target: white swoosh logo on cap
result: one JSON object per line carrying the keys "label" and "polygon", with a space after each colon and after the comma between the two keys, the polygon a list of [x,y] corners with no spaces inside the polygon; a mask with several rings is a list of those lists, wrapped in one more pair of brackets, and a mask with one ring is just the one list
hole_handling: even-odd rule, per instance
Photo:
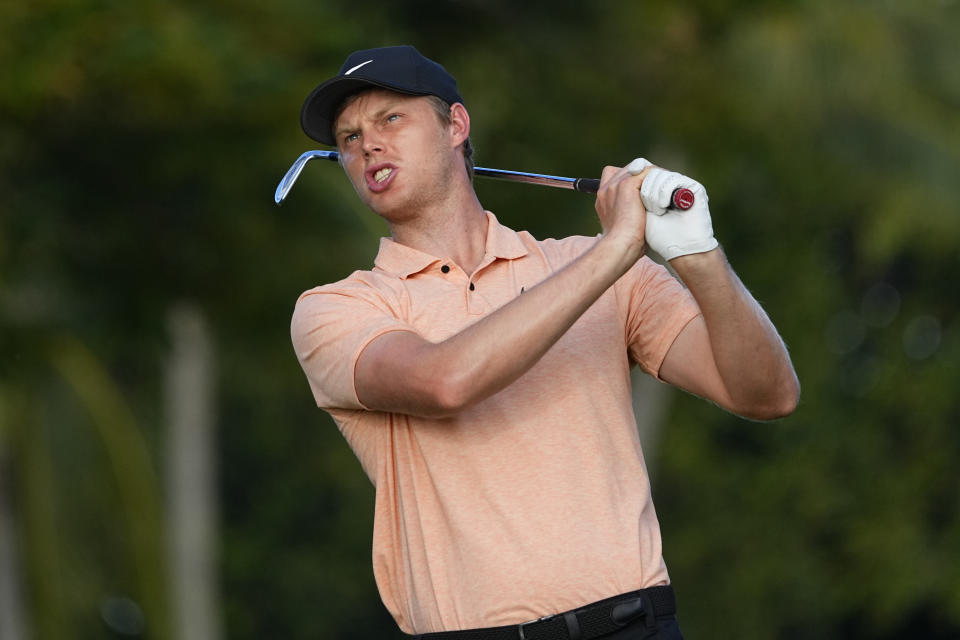
{"label": "white swoosh logo on cap", "polygon": [[349,75],[358,69],[374,61],[372,59],[355,66],[345,72],[344,75]]}

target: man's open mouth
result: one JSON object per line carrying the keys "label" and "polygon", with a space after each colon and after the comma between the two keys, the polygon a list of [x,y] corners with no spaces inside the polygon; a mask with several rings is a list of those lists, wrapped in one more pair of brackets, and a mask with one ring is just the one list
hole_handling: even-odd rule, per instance
{"label": "man's open mouth", "polygon": [[365,175],[368,189],[373,192],[377,193],[387,190],[397,174],[396,167],[389,163],[382,163],[368,168]]}

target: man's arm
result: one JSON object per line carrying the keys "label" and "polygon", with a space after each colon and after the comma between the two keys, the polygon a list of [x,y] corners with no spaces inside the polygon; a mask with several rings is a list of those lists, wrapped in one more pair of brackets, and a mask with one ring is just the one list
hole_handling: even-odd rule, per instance
{"label": "man's arm", "polygon": [[[697,182],[680,174],[660,169],[641,158],[631,162],[627,170],[648,172],[640,187],[640,195],[648,209],[644,238],[652,249],[668,260],[698,303],[703,316],[686,325],[671,347],[660,369],[660,378],[711,400],[737,414],[756,419],[772,419],[792,413],[799,401],[799,384],[785,346],[767,316],[733,271],[714,237],[706,190]],[[691,189],[695,197],[694,205],[684,212],[666,209],[671,194],[678,186]]]}
{"label": "man's arm", "polygon": [[800,386],[785,345],[766,314],[733,271],[721,250],[717,248],[711,251],[680,256],[669,262],[686,285],[699,305],[702,315],[687,325],[674,342],[661,365],[660,377],[668,382],[714,402],[732,412],[751,419],[766,420],[782,417],[791,413],[799,402]]}
{"label": "man's arm", "polygon": [[605,232],[594,246],[576,260],[501,308],[443,342],[431,343],[412,332],[397,331],[382,335],[368,345],[357,359],[354,379],[359,400],[368,409],[435,417],[452,415],[506,387],[533,366],[601,295],[643,255],[645,212],[638,196],[646,171],[633,176],[625,169],[606,167],[595,207]]}
{"label": "man's arm", "polygon": [[[595,207],[605,231],[594,247],[577,260],[505,306],[441,343],[431,343],[411,332],[390,332],[371,342],[359,357],[354,372],[358,399],[369,409],[438,417],[450,415],[505,388],[534,365],[598,297],[637,261],[645,249],[649,227],[640,192],[650,168],[605,168]],[[791,413],[799,398],[799,386],[784,345],[761,308],[733,273],[719,249],[698,253],[675,255],[685,245],[703,248],[698,228],[689,236],[667,216],[688,216],[688,212],[676,212],[655,218],[657,234],[672,243],[662,250],[699,303],[703,316],[688,324],[672,345],[660,370],[660,377],[745,417],[769,419]],[[700,186],[700,205],[705,209],[707,196]],[[712,240],[708,211],[705,224]]]}
{"label": "man's arm", "polygon": [[641,255],[639,249],[610,236],[605,236],[579,258],[498,310],[442,342],[432,344],[413,332],[397,331],[385,334],[372,341],[361,354],[354,369],[358,399],[369,409],[436,417],[451,415],[503,389],[532,367],[574,323]]}

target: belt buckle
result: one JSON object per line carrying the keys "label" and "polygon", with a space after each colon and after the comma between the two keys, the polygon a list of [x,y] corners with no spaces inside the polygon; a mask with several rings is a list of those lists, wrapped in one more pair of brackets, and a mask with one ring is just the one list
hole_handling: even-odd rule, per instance
{"label": "belt buckle", "polygon": [[540,618],[521,623],[518,626],[519,636],[519,640],[527,640],[524,631],[524,627],[549,620],[555,617],[555,614],[551,614]]}

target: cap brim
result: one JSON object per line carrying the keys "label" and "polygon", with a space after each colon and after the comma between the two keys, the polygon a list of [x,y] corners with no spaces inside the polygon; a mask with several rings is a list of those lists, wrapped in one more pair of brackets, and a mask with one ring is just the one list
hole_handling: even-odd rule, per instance
{"label": "cap brim", "polygon": [[305,101],[301,111],[301,127],[310,138],[330,146],[336,146],[336,141],[332,130],[337,109],[347,97],[364,89],[378,87],[410,95],[429,95],[395,87],[385,83],[360,77],[335,77],[325,82],[312,91]]}

